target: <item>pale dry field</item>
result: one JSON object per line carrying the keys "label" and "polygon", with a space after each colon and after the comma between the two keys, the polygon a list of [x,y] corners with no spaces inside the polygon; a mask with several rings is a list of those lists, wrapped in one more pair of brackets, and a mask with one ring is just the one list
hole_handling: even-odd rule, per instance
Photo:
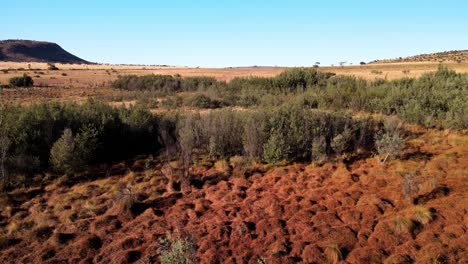
{"label": "pale dry field", "polygon": [[[0,62],[0,84],[6,85],[11,77],[27,74],[33,78],[36,88],[14,89],[4,89],[0,96],[0,103],[29,103],[37,101],[83,101],[90,97],[102,96],[119,94],[120,92],[110,87],[110,82],[114,80],[120,75],[132,74],[137,75],[159,74],[189,76],[210,76],[225,81],[229,81],[236,77],[246,77],[250,76],[271,77],[279,74],[287,68],[279,67],[221,68],[196,68],[169,66],[119,65],[95,64],[91,65],[77,64],[54,64],[60,69],[55,71],[47,70],[47,63],[32,63]],[[440,64],[433,62],[410,62],[408,63],[394,63],[347,66],[323,67],[317,68],[321,71],[333,72],[339,75],[348,75],[363,78],[368,80],[381,79],[391,80],[406,77],[418,77],[425,73],[437,70]],[[459,72],[468,73],[468,63],[446,62],[444,65]]]}

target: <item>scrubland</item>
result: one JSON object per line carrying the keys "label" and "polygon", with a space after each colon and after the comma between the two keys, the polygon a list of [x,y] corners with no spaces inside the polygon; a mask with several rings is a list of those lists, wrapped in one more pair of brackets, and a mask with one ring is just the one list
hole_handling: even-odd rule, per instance
{"label": "scrubland", "polygon": [[41,65],[31,64],[27,70],[7,70],[1,80],[6,86],[9,78],[29,74],[34,82],[33,87],[16,87],[24,82],[18,80],[3,88],[0,113],[0,164],[1,168],[0,259],[6,263],[197,263],[462,263],[468,261],[466,227],[467,223],[468,119],[468,74],[458,68],[454,70],[437,64],[405,65],[412,68],[408,71],[397,65],[382,66],[376,65],[330,68],[183,69],[166,67],[134,69],[129,66],[112,66],[108,69],[72,69],[65,65],[56,65],[58,70],[41,69]]}

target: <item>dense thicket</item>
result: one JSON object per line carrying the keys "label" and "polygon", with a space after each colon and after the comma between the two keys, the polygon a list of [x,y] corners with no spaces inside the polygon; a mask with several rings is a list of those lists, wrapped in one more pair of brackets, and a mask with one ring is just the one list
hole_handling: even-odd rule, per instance
{"label": "dense thicket", "polygon": [[[408,121],[428,127],[435,127],[459,129],[468,129],[468,74],[459,74],[441,66],[437,72],[426,74],[417,79],[407,78],[392,81],[384,80],[369,81],[349,76],[334,76],[334,74],[320,72],[315,69],[294,69],[288,70],[275,77],[269,78],[256,77],[236,78],[228,83],[216,81],[212,78],[201,77],[197,78],[186,78],[154,75],[141,77],[133,76],[122,76],[114,82],[114,87],[130,90],[138,89],[143,90],[153,89],[168,94],[180,91],[193,91],[204,94],[196,99],[202,103],[198,105],[207,105],[213,108],[227,105],[247,107],[266,107],[275,106],[288,102],[294,102],[306,108],[376,112],[391,115],[395,114]],[[175,103],[174,99],[166,99],[171,103]],[[205,103],[210,101],[219,102],[214,104]],[[191,106],[190,100],[185,104]]]}
{"label": "dense thicket", "polygon": [[368,118],[356,119],[346,114],[340,113],[330,113],[319,111],[312,111],[293,106],[284,106],[280,108],[245,112],[226,110],[215,111],[205,115],[194,114],[181,117],[178,122],[178,141],[182,149],[191,152],[194,148],[199,152],[210,154],[214,159],[230,157],[236,155],[243,155],[258,160],[275,163],[281,161],[306,161],[315,160],[332,155],[338,155],[348,152],[353,152],[359,148],[370,150],[374,148],[374,136],[379,127],[375,122]]}
{"label": "dense thicket", "polygon": [[225,158],[237,155],[243,155],[252,159],[274,163],[281,161],[307,161],[321,159],[331,155],[340,155],[360,148],[370,150],[374,149],[374,136],[379,128],[371,119],[356,119],[346,114],[304,109],[293,105],[254,111],[235,111],[224,109],[204,114],[181,113],[156,116],[143,108],[135,107],[128,109],[111,107],[106,104],[93,101],[82,104],[43,104],[24,107],[12,106],[0,109],[0,141],[2,145],[0,151],[2,175],[3,180],[13,179],[17,175],[31,175],[45,171],[54,171],[61,173],[74,174],[83,170],[90,164],[126,159],[140,154],[157,153],[164,147],[171,159],[179,157],[187,167],[193,160],[193,153],[208,155],[214,159]]}
{"label": "dense thicket", "polygon": [[25,107],[13,106],[0,109],[0,137],[7,138],[10,143],[6,152],[5,167],[9,174],[31,174],[48,169],[53,165],[60,172],[66,172],[79,170],[91,163],[102,162],[125,159],[134,155],[156,151],[161,146],[158,142],[158,122],[156,117],[147,111],[139,108],[128,109],[111,107],[103,103],[91,101],[83,105],[73,104],[42,104]]}
{"label": "dense thicket", "polygon": [[194,91],[200,88],[210,87],[218,81],[214,78],[210,77],[190,77],[182,78],[181,76],[161,75],[150,75],[142,76],[128,75],[123,76],[119,76],[112,84],[114,88],[133,91],[142,90],[146,90],[155,91],[163,93],[170,94],[175,92],[188,91]]}

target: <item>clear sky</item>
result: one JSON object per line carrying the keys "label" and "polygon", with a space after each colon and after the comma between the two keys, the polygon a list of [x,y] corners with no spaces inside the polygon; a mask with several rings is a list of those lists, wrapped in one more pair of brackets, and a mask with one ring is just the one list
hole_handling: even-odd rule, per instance
{"label": "clear sky", "polygon": [[468,49],[468,1],[462,0],[334,0],[330,1],[308,0],[158,0],[149,1],[137,0],[13,0],[2,1],[1,10],[2,26],[0,30],[0,39],[29,39],[56,42],[68,51],[86,60],[103,63],[160,64],[215,67],[260,65],[279,66],[309,66],[318,61],[323,65],[336,64],[340,61],[357,62],[457,49]]}

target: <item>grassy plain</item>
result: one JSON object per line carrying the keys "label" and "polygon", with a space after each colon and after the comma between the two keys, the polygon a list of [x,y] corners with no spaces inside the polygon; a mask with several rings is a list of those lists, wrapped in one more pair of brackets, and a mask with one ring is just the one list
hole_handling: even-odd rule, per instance
{"label": "grassy plain", "polygon": [[[33,77],[36,88],[18,89],[4,89],[0,99],[0,103],[15,103],[26,104],[36,101],[71,101],[80,102],[90,97],[115,95],[121,92],[110,87],[110,82],[116,79],[118,75],[146,75],[151,74],[180,75],[185,77],[194,76],[207,76],[214,77],[219,80],[229,81],[236,77],[246,77],[250,76],[267,77],[276,76],[288,68],[281,67],[256,67],[224,68],[196,68],[172,66],[119,65],[101,64],[88,65],[82,64],[55,64],[59,70],[48,70],[47,63],[34,63],[0,62],[0,84],[6,85],[11,77],[27,74]],[[331,72],[341,75],[348,75],[363,78],[367,80],[384,79],[393,80],[405,77],[414,78],[428,72],[436,71],[441,63],[427,62],[410,62],[406,63],[387,63],[349,66],[319,67],[320,71]],[[461,73],[468,73],[468,62],[447,62],[442,65]]]}

